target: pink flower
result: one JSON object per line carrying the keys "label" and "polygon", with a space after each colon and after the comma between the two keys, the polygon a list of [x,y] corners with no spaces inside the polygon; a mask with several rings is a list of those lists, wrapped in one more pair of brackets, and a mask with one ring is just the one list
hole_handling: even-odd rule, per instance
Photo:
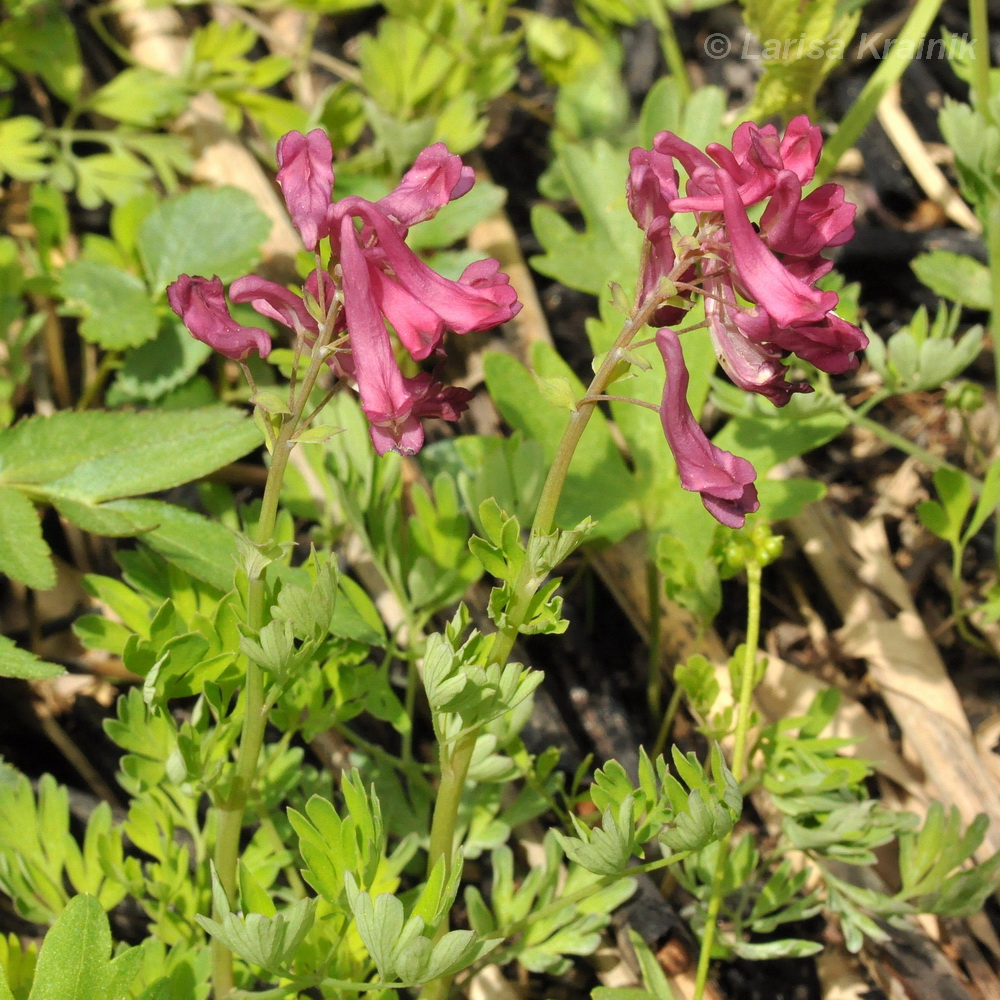
{"label": "pink flower", "polygon": [[327,216],[331,201],[334,176],[332,161],[333,154],[329,139],[323,130],[315,129],[305,136],[296,131],[289,132],[279,140],[277,147],[278,172],[277,179],[293,222],[300,234],[307,250],[314,251],[319,241],[330,233]]}
{"label": "pink flower", "polygon": [[723,197],[723,213],[736,271],[751,300],[758,303],[781,325],[820,320],[838,304],[837,293],[820,291],[793,275],[767,247],[753,228],[747,216],[734,181],[728,174],[720,170],[718,178]]}
{"label": "pink flower", "polygon": [[[444,332],[466,333],[488,329],[511,319],[521,309],[515,291],[495,260],[481,260],[469,265],[456,281],[444,278],[419,258],[404,242],[409,228],[434,217],[448,202],[467,193],[474,183],[474,172],[440,142],[425,149],[394,190],[375,203],[353,195],[334,203],[332,150],[326,134],[318,129],[306,135],[290,131],[278,143],[278,179],[288,210],[306,248],[315,252],[324,238],[330,241],[330,266],[314,270],[299,292],[251,274],[232,283],[231,300],[250,303],[258,313],[293,330],[301,344],[311,348],[321,336],[331,349],[324,357],[336,377],[355,381],[377,451],[417,452],[423,442],[422,417],[459,418],[472,395],[468,390],[445,386],[428,373],[405,377],[395,357],[387,323],[416,362],[441,353]],[[265,331],[238,326],[229,316],[220,282],[183,277],[171,287],[171,303],[196,335],[234,357],[243,357],[255,346],[265,355],[271,346]]]}
{"label": "pink flower", "polygon": [[393,353],[390,339],[377,306],[372,280],[372,266],[355,239],[352,219],[346,215],[341,219],[340,260],[346,286],[351,290],[345,298],[345,308],[352,349],[354,371],[363,410],[369,421],[372,441],[379,455],[391,450],[411,455],[422,447],[424,435],[420,417],[439,416],[454,420],[463,412],[471,395],[467,390],[443,387],[426,374],[409,379],[402,375]]}
{"label": "pink flower", "polygon": [[746,515],[760,508],[754,483],[756,473],[748,461],[716,447],[708,439],[695,419],[686,398],[689,379],[678,336],[668,328],[657,331],[656,342],[665,366],[666,378],[660,414],[665,436],[676,461],[681,484],[684,489],[700,493],[706,509],[723,524],[735,528],[743,527]]}
{"label": "pink flower", "polygon": [[[341,237],[339,248],[342,255],[344,239],[358,243],[367,261],[372,265],[371,289],[380,310],[396,331],[401,341],[415,360],[422,360],[438,350],[445,329],[460,334],[489,329],[511,319],[521,309],[515,292],[497,262],[488,259],[471,264],[455,282],[437,274],[406,245],[395,222],[382,214],[377,205],[356,197],[348,197],[336,203],[330,217],[339,223],[331,238],[336,243],[338,232]],[[364,222],[360,235],[353,227],[346,229],[339,224],[342,219],[358,217]],[[355,293],[347,287],[347,297]]]}
{"label": "pink flower", "polygon": [[249,303],[261,315],[276,321],[292,329],[308,331],[315,335],[318,331],[318,321],[310,314],[302,297],[285,287],[254,275],[235,280],[230,288],[230,298],[235,303]]}
{"label": "pink flower", "polygon": [[270,336],[262,329],[243,326],[233,319],[226,303],[221,280],[216,275],[211,279],[184,274],[167,287],[167,296],[169,304],[195,338],[207,344],[228,358],[242,361],[255,349],[263,359],[271,350]]}
{"label": "pink flower", "polygon": [[374,204],[381,213],[402,228],[404,237],[410,227],[433,217],[442,206],[463,196],[472,188],[475,179],[472,167],[463,165],[459,157],[448,153],[445,143],[439,142],[423,150],[418,156],[413,166],[404,176],[395,190]]}

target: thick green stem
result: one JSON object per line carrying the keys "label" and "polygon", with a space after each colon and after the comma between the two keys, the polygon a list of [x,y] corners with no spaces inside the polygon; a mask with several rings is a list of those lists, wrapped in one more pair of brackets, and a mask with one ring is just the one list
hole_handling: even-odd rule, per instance
{"label": "thick green stem", "polygon": [[991,59],[990,54],[988,12],[986,0],[969,0],[969,12],[973,52],[973,75],[971,87],[976,108],[988,124],[994,124],[993,117],[989,104],[990,92],[990,82],[989,75]]}
{"label": "thick green stem", "polygon": [[[217,803],[217,834],[213,861],[220,883],[231,905],[235,904],[238,858],[244,813],[253,788],[267,721],[264,678],[261,667],[248,658],[243,695],[243,721],[231,784],[224,799]],[[328,341],[333,324],[332,314],[314,349],[309,369],[275,440],[260,513],[254,536],[256,546],[266,548],[273,539],[282,484],[296,434],[301,427],[304,411],[323,364],[323,345]],[[249,578],[247,589],[247,626],[255,635],[266,625],[266,589],[264,570],[260,569]],[[233,989],[233,958],[230,949],[217,940],[213,940],[213,997],[220,1000]],[[221,914],[214,913],[215,920],[221,920]]]}
{"label": "thick green stem", "polygon": [[[984,225],[991,286],[991,311],[989,329],[994,358],[996,390],[1000,394],[1000,201],[994,196],[987,195],[987,202],[978,206],[980,218]],[[986,0],[969,0],[969,12],[974,57],[972,87],[975,108],[982,115],[988,127],[996,125],[990,104],[990,52],[988,14]],[[996,564],[1000,568],[1000,518],[997,518],[994,530],[994,556]]]}
{"label": "thick green stem", "polygon": [[[609,385],[624,350],[629,345],[648,318],[644,309],[625,324],[612,347],[605,356],[582,400],[572,412],[545,481],[531,529],[532,538],[543,536],[552,531],[558,505],[573,456],[597,404],[595,397],[601,396]],[[544,580],[536,577],[534,568],[527,559],[514,588],[515,597],[508,609],[506,623],[496,633],[490,657],[491,663],[500,664],[506,663],[528,613],[532,599]]]}
{"label": "thick green stem", "polygon": [[909,65],[942,6],[942,0],[916,0],[904,26],[859,95],[831,138],[827,140],[813,185],[823,184],[833,172],[842,155],[853,145],[875,115],[879,102],[892,85],[899,80]]}
{"label": "thick green stem", "polygon": [[[761,607],[761,564],[753,559],[747,565],[748,603],[748,621],[737,713],[732,764],[732,773],[740,783],[744,780],[749,750],[749,729],[752,712],[752,698],[755,685],[757,650],[759,642]],[[695,981],[694,1000],[702,1000],[707,981],[718,920],[721,909],[726,866],[732,837],[730,832],[720,844],[714,871]]]}
{"label": "thick green stem", "polygon": [[[625,325],[597,371],[583,399],[572,412],[544,484],[531,529],[531,538],[543,536],[552,531],[557,507],[573,456],[596,405],[592,397],[601,395],[609,384],[625,349],[644,325],[656,303],[650,303],[648,308],[638,309]],[[428,864],[429,873],[439,858],[444,857],[449,870],[452,862],[458,809],[479,730],[474,730],[457,740],[454,748],[440,747],[442,779],[434,810]],[[491,664],[506,665],[521,628],[527,618],[532,600],[545,579],[537,576],[535,567],[526,559],[514,587],[514,597],[507,610],[506,622],[495,634],[489,660]],[[451,988],[451,977],[444,977],[426,985],[422,994],[423,1000],[444,1000]]]}

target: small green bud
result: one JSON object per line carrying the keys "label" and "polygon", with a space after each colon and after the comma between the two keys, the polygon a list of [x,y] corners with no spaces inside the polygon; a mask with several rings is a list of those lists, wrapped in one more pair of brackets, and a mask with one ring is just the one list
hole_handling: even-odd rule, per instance
{"label": "small green bud", "polygon": [[985,393],[982,385],[964,380],[956,382],[947,389],[944,401],[945,407],[965,415],[971,414],[982,408],[985,402]]}

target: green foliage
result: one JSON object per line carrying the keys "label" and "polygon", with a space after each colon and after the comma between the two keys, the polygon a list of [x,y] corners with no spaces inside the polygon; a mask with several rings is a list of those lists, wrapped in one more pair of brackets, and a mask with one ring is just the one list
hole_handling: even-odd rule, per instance
{"label": "green foliage", "polygon": [[[65,672],[63,667],[40,659],[28,651],[20,648],[11,639],[0,635],[0,677],[14,677],[29,680],[41,680],[58,676]],[[5,523],[9,508],[5,507]],[[4,501],[0,499],[0,505]]]}
{"label": "green foliage", "polygon": [[263,895],[270,913],[248,912],[237,914],[232,912],[224,891],[213,870],[213,911],[219,919],[209,919],[199,914],[195,919],[216,940],[222,943],[245,961],[259,967],[277,977],[285,977],[289,975],[299,948],[312,926],[315,918],[316,899],[302,899],[279,912],[275,911],[269,897]]}
{"label": "green foliage", "polygon": [[0,885],[23,917],[38,923],[50,923],[65,910],[71,899],[70,887],[78,893],[89,893],[96,897],[94,904],[109,910],[123,898],[125,890],[113,873],[121,863],[123,849],[121,831],[112,827],[110,807],[102,803],[91,813],[81,848],[71,833],[68,791],[47,774],[39,782],[37,798],[28,779],[7,765],[0,763]]}
{"label": "green foliage", "polygon": [[530,259],[532,266],[541,273],[568,286],[593,295],[603,295],[610,281],[625,282],[632,281],[637,271],[642,235],[628,211],[625,199],[625,183],[628,171],[627,159],[606,142],[598,141],[589,145],[564,143],[557,148],[557,161],[561,176],[584,218],[584,232],[574,229],[560,213],[544,205],[535,206],[532,211],[532,228],[545,252]]}
{"label": "green foliage", "polygon": [[[39,953],[28,1000],[127,1000],[142,961],[142,948],[130,948],[120,952],[114,959],[109,958],[112,945],[111,932],[107,916],[98,900],[88,895],[79,895],[72,899],[46,936]],[[14,999],[5,971],[0,967],[0,998]]]}
{"label": "green foliage", "polygon": [[520,46],[520,32],[504,32],[508,4],[485,5],[479,0],[398,0],[388,5],[390,16],[383,18],[375,35],[362,36],[357,57],[366,94],[367,113],[381,154],[387,158],[397,173],[430,141],[445,141],[451,150],[463,153],[481,141],[487,126],[482,114],[486,104],[514,86]]}
{"label": "green foliage", "polygon": [[480,728],[515,708],[531,696],[543,679],[543,674],[515,663],[500,665],[488,662],[489,642],[475,629],[462,641],[468,630],[468,612],[462,605],[443,633],[430,636],[425,647],[422,678],[429,704],[434,714],[435,727],[441,742],[457,739],[459,735]]}
{"label": "green foliage", "polygon": [[512,935],[515,930],[524,932],[502,952],[505,960],[516,957],[519,963],[532,972],[561,976],[569,970],[572,956],[592,954],[600,944],[601,932],[610,923],[610,913],[633,894],[636,882],[629,878],[618,879],[606,885],[584,868],[572,863],[565,870],[561,847],[554,831],[549,831],[543,840],[543,858],[521,877],[516,877],[513,851],[504,845],[491,852],[492,885],[487,902],[475,886],[465,887],[465,902],[472,928],[483,938],[498,934]]}
{"label": "green foliage", "polygon": [[804,5],[795,0],[741,0],[748,29],[761,40],[764,71],[756,86],[748,118],[760,120],[779,114],[787,121],[795,115],[802,113],[813,115],[815,97],[827,76],[843,59],[848,44],[859,22],[862,3],[842,3],[838,0],[818,0]]}
{"label": "green foliage", "polygon": [[28,501],[50,503],[83,528],[116,535],[136,534],[156,525],[148,519],[148,508],[108,504],[122,498],[169,488],[210,472],[246,454],[259,443],[259,433],[252,423],[234,410],[216,407],[183,413],[58,413],[49,418],[33,417],[0,432],[0,490],[12,515],[8,531],[16,528],[16,536],[0,531],[0,569],[31,586],[45,589],[55,582],[37,514]]}
{"label": "green foliage", "polygon": [[632,785],[621,766],[613,761],[597,772],[591,794],[592,801],[601,813],[601,827],[590,828],[576,817],[572,817],[577,837],[556,833],[568,857],[596,875],[618,875],[624,871],[633,857],[643,857],[643,846],[655,836],[666,854],[680,858],[723,838],[730,832],[742,809],[743,798],[716,745],[711,754],[711,775],[707,774],[693,754],[683,755],[674,747],[672,759],[681,781],[668,772],[665,760],[661,757],[653,764],[643,752],[640,756],[638,788]]}
{"label": "green foliage", "polygon": [[918,505],[917,511],[922,523],[937,536],[949,542],[958,553],[962,552],[972,539],[981,529],[1000,501],[1000,460],[995,460],[990,466],[970,520],[966,526],[966,520],[973,505],[973,496],[970,478],[966,473],[950,468],[942,468],[935,471],[933,478],[939,501],[925,501]]}
{"label": "green foliage", "polygon": [[894,334],[886,341],[866,327],[869,339],[866,357],[870,365],[882,377],[885,391],[893,393],[924,391],[937,388],[966,369],[982,350],[983,330],[981,326],[971,327],[957,341],[952,339],[958,324],[960,309],[939,309],[932,323],[924,308],[920,306],[908,325]]}
{"label": "green foliage", "polygon": [[[358,931],[383,981],[398,979],[408,985],[416,985],[453,974],[471,965],[496,947],[498,939],[479,940],[474,931],[464,930],[449,931],[438,939],[423,934],[425,928],[433,932],[435,924],[428,922],[427,916],[438,916],[447,911],[450,900],[421,897],[408,915],[402,901],[391,894],[383,893],[374,898],[367,892],[358,888],[349,871],[345,877],[347,897]],[[458,885],[455,879],[453,887],[439,889],[453,898]]]}
{"label": "green foliage", "polygon": [[976,310],[989,311],[992,306],[992,295],[989,269],[970,256],[943,250],[932,250],[917,257],[911,262],[911,266],[918,279],[940,297]]}

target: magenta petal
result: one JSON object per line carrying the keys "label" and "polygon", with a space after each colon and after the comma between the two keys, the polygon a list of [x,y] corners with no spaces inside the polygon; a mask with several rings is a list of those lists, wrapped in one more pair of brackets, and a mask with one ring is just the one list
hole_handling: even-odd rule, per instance
{"label": "magenta petal", "polygon": [[840,374],[858,367],[857,352],[867,347],[868,339],[861,329],[831,313],[818,323],[801,324],[783,329],[772,323],[770,329],[756,321],[753,328],[745,327],[744,332],[755,339],[764,339],[783,350],[791,352],[828,374]]}
{"label": "magenta petal", "polygon": [[249,302],[256,311],[263,316],[274,320],[294,330],[302,329],[314,333],[318,332],[318,322],[310,315],[302,298],[287,288],[262,278],[252,275],[237,280],[230,286],[230,297],[233,302],[242,303]]}
{"label": "magenta petal", "polygon": [[634,148],[629,154],[630,171],[627,183],[627,202],[633,218],[645,232],[657,218],[668,217],[672,214],[669,207],[670,202],[678,197],[678,175],[670,157],[656,151]]}
{"label": "magenta petal", "polygon": [[817,290],[794,277],[768,249],[754,230],[748,218],[734,181],[721,170],[718,176],[723,195],[723,210],[737,272],[751,299],[761,305],[779,325],[788,326],[798,323],[819,320],[837,305],[838,297],[836,293]]}
{"label": "magenta petal", "polygon": [[661,410],[661,418],[666,438],[676,461],[682,488],[701,494],[706,508],[722,523],[730,527],[743,527],[745,515],[760,508],[754,483],[756,473],[748,461],[716,447],[708,439],[694,417],[686,398],[689,379],[678,336],[670,329],[660,329],[655,338],[667,372]]}
{"label": "magenta petal", "polygon": [[354,365],[354,371],[363,410],[371,426],[371,438],[379,454],[391,449],[411,454],[419,448],[424,436],[419,422],[412,413],[412,394],[408,390],[392,351],[390,339],[376,305],[367,262],[357,240],[351,218],[346,216],[341,220],[340,241],[340,259],[345,286],[350,291],[345,297],[345,309]]}
{"label": "magenta petal", "polygon": [[242,361],[255,349],[263,359],[271,351],[271,342],[266,330],[242,326],[232,318],[226,303],[221,280],[216,275],[211,279],[195,276],[182,275],[167,287],[167,298],[172,309],[182,320],[193,336],[228,358]]}
{"label": "magenta petal", "polygon": [[292,130],[279,140],[277,148],[278,169],[277,180],[293,223],[298,230],[307,250],[314,251],[320,239],[329,234],[328,212],[331,202],[334,175],[332,162],[333,154],[330,141],[323,129],[314,129],[307,136]]}
{"label": "magenta petal", "polygon": [[793,171],[783,171],[778,178],[774,192],[760,220],[760,236],[771,250],[794,257],[811,258],[818,256],[824,248],[844,244],[854,236],[853,222],[856,209],[853,204],[845,201],[843,188],[836,184],[828,184],[818,188],[803,200],[801,185]]}
{"label": "magenta petal", "polygon": [[813,179],[820,156],[823,140],[820,128],[811,124],[806,115],[798,115],[788,123],[780,144],[780,155],[783,168],[794,172],[803,186],[808,184]]}
{"label": "magenta petal", "polygon": [[395,190],[375,203],[379,210],[404,230],[418,223],[432,218],[445,205],[469,192],[474,183],[474,170],[463,165],[460,156],[449,153],[444,143],[439,142],[423,150]]}
{"label": "magenta petal", "polygon": [[[722,278],[714,279],[710,277],[706,281],[705,315],[716,354],[724,370],[734,384],[747,391],[763,395],[779,407],[785,405],[794,393],[813,391],[807,383],[791,383],[786,380],[788,369],[781,363],[786,351],[774,345],[752,340],[747,337],[744,326],[755,318],[738,308],[732,287]],[[765,318],[764,327],[770,328],[770,320]]]}
{"label": "magenta petal", "polygon": [[373,206],[358,199],[345,199],[336,206],[337,210],[350,201],[351,213],[361,215],[367,225],[377,236],[379,253],[392,278],[416,300],[429,306],[443,321],[446,328],[460,334],[490,329],[511,319],[521,308],[507,275],[500,271],[498,263],[480,261],[466,269],[457,282],[448,280],[435,272],[416,256],[404,242],[394,224]]}
{"label": "magenta petal", "polygon": [[373,283],[373,292],[380,311],[389,321],[403,345],[415,360],[423,360],[436,350],[440,344],[444,333],[444,322],[431,306],[422,301],[376,267],[369,272]]}

